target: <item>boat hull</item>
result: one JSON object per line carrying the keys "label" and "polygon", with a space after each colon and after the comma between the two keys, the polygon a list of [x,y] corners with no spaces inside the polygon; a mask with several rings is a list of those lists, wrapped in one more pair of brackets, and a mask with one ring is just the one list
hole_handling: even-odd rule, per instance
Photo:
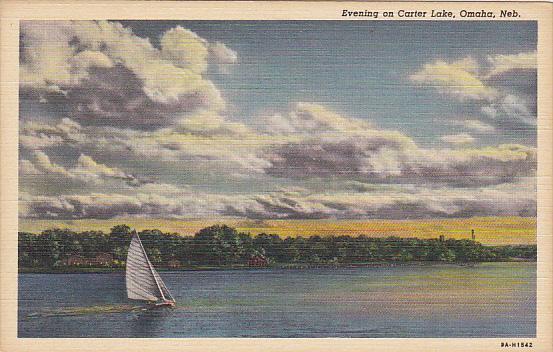
{"label": "boat hull", "polygon": [[164,301],[166,302],[162,302],[149,305],[149,309],[169,308],[174,308],[175,306],[175,302],[169,301]]}

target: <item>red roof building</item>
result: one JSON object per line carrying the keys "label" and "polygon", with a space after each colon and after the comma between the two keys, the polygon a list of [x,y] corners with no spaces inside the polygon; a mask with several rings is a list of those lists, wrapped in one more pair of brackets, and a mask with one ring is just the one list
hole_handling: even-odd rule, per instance
{"label": "red roof building", "polygon": [[248,262],[248,266],[251,267],[264,267],[268,266],[268,262],[266,258],[264,256],[260,255],[253,255],[249,260]]}
{"label": "red roof building", "polygon": [[98,253],[95,258],[86,258],[82,256],[78,255],[72,255],[67,258],[63,261],[63,265],[68,266],[110,266],[113,262],[113,255],[109,253]]}

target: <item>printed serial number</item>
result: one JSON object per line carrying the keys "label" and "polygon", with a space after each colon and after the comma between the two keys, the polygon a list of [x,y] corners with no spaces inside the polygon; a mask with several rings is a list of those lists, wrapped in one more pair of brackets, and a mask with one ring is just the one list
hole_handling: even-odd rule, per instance
{"label": "printed serial number", "polygon": [[532,344],[532,342],[501,342],[501,347],[533,347]]}

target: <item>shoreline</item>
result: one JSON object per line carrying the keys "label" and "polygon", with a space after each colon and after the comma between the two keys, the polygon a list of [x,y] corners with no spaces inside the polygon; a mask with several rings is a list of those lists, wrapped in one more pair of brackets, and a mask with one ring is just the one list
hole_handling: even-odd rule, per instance
{"label": "shoreline", "polygon": [[[332,269],[355,268],[386,267],[411,266],[433,266],[437,265],[460,266],[473,266],[488,263],[537,263],[537,260],[517,259],[512,260],[494,261],[466,262],[413,261],[409,262],[379,262],[363,263],[341,264],[277,264],[264,267],[252,267],[245,265],[213,266],[195,266],[176,268],[156,268],[160,272],[166,272],[171,271],[175,272],[182,271],[214,271],[247,270],[260,270],[281,269],[294,270],[317,269]],[[52,268],[33,268],[23,267],[18,269],[18,274],[69,274],[110,273],[125,272],[125,267],[119,268],[93,267],[85,268],[62,268],[58,269]]]}

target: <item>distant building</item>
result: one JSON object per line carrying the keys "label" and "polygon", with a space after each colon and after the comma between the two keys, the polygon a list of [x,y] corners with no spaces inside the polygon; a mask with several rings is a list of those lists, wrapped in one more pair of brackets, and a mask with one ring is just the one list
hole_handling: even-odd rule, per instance
{"label": "distant building", "polygon": [[444,242],[445,240],[445,235],[441,235],[440,234],[439,239],[440,242]]}
{"label": "distant building", "polygon": [[66,266],[108,266],[112,265],[113,261],[113,255],[109,253],[100,253],[94,258],[86,258],[82,256],[78,255],[72,255],[65,259],[62,263]]}
{"label": "distant building", "polygon": [[264,267],[268,266],[268,259],[261,255],[254,255],[249,259],[248,264],[248,266],[251,267]]}
{"label": "distant building", "polygon": [[77,266],[86,265],[88,259],[78,255],[72,255],[63,261],[63,264],[66,266]]}
{"label": "distant building", "polygon": [[473,228],[471,231],[471,237],[474,242],[476,238],[475,235],[475,231]]}
{"label": "distant building", "polygon": [[176,269],[181,267],[181,262],[179,260],[173,259],[169,261],[168,260],[167,267],[171,268]]}
{"label": "distant building", "polygon": [[92,265],[93,264],[101,265],[105,266],[110,265],[113,263],[113,255],[109,253],[99,253],[94,259],[90,259]]}

